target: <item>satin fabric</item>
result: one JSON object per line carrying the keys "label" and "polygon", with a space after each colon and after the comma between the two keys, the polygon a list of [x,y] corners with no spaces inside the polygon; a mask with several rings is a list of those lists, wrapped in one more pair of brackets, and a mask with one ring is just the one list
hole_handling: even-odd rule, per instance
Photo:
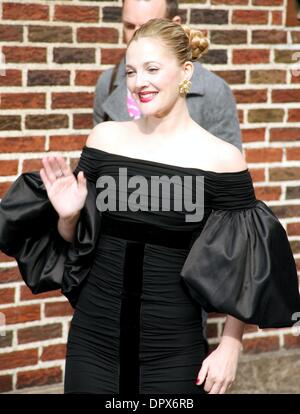
{"label": "satin fabric", "polygon": [[13,184],[5,195],[1,202],[0,209],[0,249],[6,254],[15,258],[18,264],[20,272],[27,286],[31,289],[33,293],[38,293],[50,290],[54,290],[61,287],[63,267],[68,249],[68,243],[63,240],[55,229],[58,216],[48,199],[47,194],[38,172],[22,174]]}
{"label": "satin fabric", "polygon": [[46,190],[38,172],[28,172],[20,175],[10,188],[3,198],[0,205],[0,249],[7,255],[15,258],[24,281],[34,294],[60,289],[67,298],[73,307],[75,307],[81,286],[90,269],[95,247],[99,234],[101,218],[96,207],[96,190],[93,182],[87,181],[88,195],[77,225],[73,243],[66,242],[57,231],[58,216],[48,198]]}
{"label": "satin fabric", "polygon": [[276,328],[293,326],[300,317],[300,304],[296,266],[284,228],[265,203],[258,201],[255,207],[238,211],[226,210],[218,210],[212,212],[202,232],[193,245],[182,269],[181,275],[189,288],[190,294],[208,312],[219,312],[231,315],[247,323],[256,324],[261,328]]}
{"label": "satin fabric", "polygon": [[62,287],[63,291],[75,307],[82,282],[86,279],[91,266],[96,244],[101,228],[101,214],[94,205],[97,193],[95,186],[97,178],[102,174],[114,176],[118,181],[119,167],[126,167],[130,176],[140,174],[148,178],[154,174],[204,175],[205,192],[204,219],[199,223],[185,223],[183,211],[157,212],[140,211],[112,212],[110,216],[133,223],[146,223],[157,228],[191,232],[191,240],[195,240],[180,273],[192,297],[207,310],[230,314],[244,321],[264,327],[275,327],[292,326],[295,322],[293,315],[300,310],[296,266],[284,228],[268,206],[260,200],[256,200],[253,185],[249,171],[221,173],[192,168],[185,168],[113,154],[84,146],[75,174],[83,170],[88,180],[89,194],[78,225],[74,242],[69,244],[60,237],[56,229],[57,216],[49,201],[38,172],[22,174],[12,186],[2,201],[0,211],[0,248],[7,254],[16,258],[24,280],[34,293]]}

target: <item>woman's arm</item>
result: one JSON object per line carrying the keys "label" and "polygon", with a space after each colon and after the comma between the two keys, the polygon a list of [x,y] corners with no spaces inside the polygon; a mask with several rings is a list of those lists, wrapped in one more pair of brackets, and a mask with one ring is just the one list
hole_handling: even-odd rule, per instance
{"label": "woman's arm", "polygon": [[223,333],[219,346],[203,361],[196,384],[199,385],[205,381],[204,386],[205,391],[211,394],[224,394],[234,381],[238,364],[239,355],[242,348],[242,339],[245,323],[227,314],[227,316]]}
{"label": "woman's arm", "polygon": [[62,237],[63,238],[68,242],[72,242],[75,234],[75,231],[78,220],[80,216],[80,210],[78,213],[73,216],[68,217],[64,218],[63,217],[59,217],[58,223],[57,225],[58,231]]}
{"label": "woman's arm", "polygon": [[232,316],[228,315],[227,316],[222,337],[220,343],[222,345],[226,347],[226,346],[233,347],[237,346],[237,349],[241,350],[242,346],[242,340],[245,324],[245,323],[239,320]]}

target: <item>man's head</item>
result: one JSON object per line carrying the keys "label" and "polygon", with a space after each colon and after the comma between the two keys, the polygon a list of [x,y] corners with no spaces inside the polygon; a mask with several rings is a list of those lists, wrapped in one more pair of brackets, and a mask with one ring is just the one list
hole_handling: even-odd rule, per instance
{"label": "man's head", "polygon": [[132,38],[133,34],[138,28],[149,20],[155,18],[167,18],[177,23],[181,23],[181,19],[178,13],[178,0],[123,0],[122,20],[123,22],[123,38],[126,45],[130,40]]}

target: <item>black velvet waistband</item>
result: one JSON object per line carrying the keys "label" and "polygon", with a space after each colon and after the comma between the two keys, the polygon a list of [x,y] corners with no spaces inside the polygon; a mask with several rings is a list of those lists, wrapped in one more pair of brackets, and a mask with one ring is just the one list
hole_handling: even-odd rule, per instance
{"label": "black velvet waistband", "polygon": [[155,226],[143,223],[134,223],[122,221],[111,217],[103,217],[101,225],[101,233],[117,237],[127,239],[125,240],[139,241],[145,244],[155,244],[173,248],[184,249],[189,249],[195,237],[194,233],[190,231],[169,230],[160,228]]}

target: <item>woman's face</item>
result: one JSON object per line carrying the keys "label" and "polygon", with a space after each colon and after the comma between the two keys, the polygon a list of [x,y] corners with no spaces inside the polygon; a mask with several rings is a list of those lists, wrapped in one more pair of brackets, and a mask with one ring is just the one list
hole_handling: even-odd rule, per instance
{"label": "woman's face", "polygon": [[129,46],[126,53],[126,66],[127,86],[132,94],[144,116],[152,116],[161,117],[168,113],[179,98],[179,83],[186,77],[184,66],[179,64],[176,58],[160,40],[156,38],[141,38],[136,41],[133,41]]}

